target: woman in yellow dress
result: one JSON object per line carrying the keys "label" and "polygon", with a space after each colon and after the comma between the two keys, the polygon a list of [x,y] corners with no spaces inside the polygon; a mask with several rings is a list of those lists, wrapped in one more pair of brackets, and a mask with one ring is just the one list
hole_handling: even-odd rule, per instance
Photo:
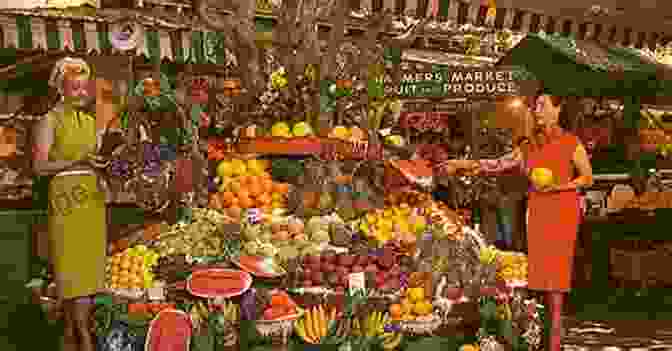
{"label": "woman in yellow dress", "polygon": [[95,100],[91,82],[91,69],[82,59],[65,58],[56,63],[49,84],[58,90],[63,100],[37,124],[34,145],[34,169],[36,174],[50,176],[48,224],[50,255],[54,267],[56,284],[65,312],[65,332],[62,350],[94,351],[94,341],[89,328],[89,318],[93,305],[93,296],[104,288],[106,249],[106,217],[105,196],[94,170],[97,143],[96,122],[94,117],[85,111]]}

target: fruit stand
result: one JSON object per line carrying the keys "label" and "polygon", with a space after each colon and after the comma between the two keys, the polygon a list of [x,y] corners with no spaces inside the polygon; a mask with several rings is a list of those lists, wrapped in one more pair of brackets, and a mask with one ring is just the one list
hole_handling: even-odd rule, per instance
{"label": "fruit stand", "polygon": [[[193,208],[191,220],[171,225],[148,225],[142,232],[111,248],[107,279],[108,296],[100,297],[94,318],[101,349],[107,350],[110,343],[119,342],[152,351],[167,347],[203,350],[238,348],[248,349],[281,348],[297,349],[414,350],[430,346],[451,349],[501,350],[506,344],[519,351],[542,348],[543,308],[525,297],[527,263],[525,255],[500,251],[487,244],[471,222],[466,211],[431,197],[436,178],[433,161],[407,156],[419,153],[412,140],[401,135],[393,121],[398,109],[394,96],[384,97],[370,117],[390,124],[391,133],[383,136],[354,124],[335,124],[327,129],[312,120],[277,120],[246,124],[233,133],[208,140],[209,208]],[[345,91],[336,100],[367,93],[365,88],[340,84]],[[450,177],[459,175],[477,179],[477,169],[456,169]],[[267,87],[271,94],[285,92],[286,84]],[[296,84],[312,85],[309,73]],[[385,145],[374,141],[377,137],[387,141]]]}
{"label": "fruit stand", "polygon": [[[242,72],[240,79],[227,79],[218,88],[206,79],[185,79],[172,87],[156,68],[149,79],[128,79],[127,132],[123,137],[106,135],[104,173],[113,181],[131,184],[143,213],[165,214],[168,203],[182,216],[152,220],[109,244],[105,292],[92,300],[97,306],[91,318],[99,350],[157,350],[300,349],[414,350],[430,346],[458,350],[542,349],[543,307],[525,297],[527,263],[525,255],[497,250],[488,244],[469,217],[476,191],[458,201],[438,201],[431,196],[439,177],[467,179],[450,191],[459,195],[486,182],[477,169],[456,169],[446,175],[435,174],[436,163],[449,156],[423,139],[430,129],[445,129],[440,118],[403,118],[400,97],[385,89],[386,66],[393,65],[389,80],[399,87],[400,59],[386,49],[403,49],[414,30],[382,43],[389,47],[381,49],[376,42],[387,18],[371,18],[363,42],[341,47],[330,45],[326,53],[312,52],[310,32],[306,34],[302,61],[281,50],[270,63],[260,64],[255,44],[242,29],[226,30],[225,24],[205,21],[222,33],[237,33],[234,48]],[[211,118],[234,127],[207,140],[208,184],[198,183],[199,138]],[[178,136],[153,132],[153,117],[165,117],[166,112],[177,121]],[[207,209],[189,196],[201,184],[207,191]],[[421,81],[404,91],[432,91],[445,85]],[[331,43],[341,44],[343,31],[336,11]],[[45,274],[39,298],[50,303],[50,276]],[[500,93],[511,94],[509,78],[489,85]],[[203,106],[221,98],[224,106],[206,112]],[[166,198],[169,184],[174,184],[176,197]],[[280,17],[278,26],[290,28],[290,20]],[[161,139],[179,139],[172,149]],[[321,60],[319,67],[298,63]],[[487,88],[485,83],[477,82],[467,86]],[[40,280],[31,282],[39,290]]]}

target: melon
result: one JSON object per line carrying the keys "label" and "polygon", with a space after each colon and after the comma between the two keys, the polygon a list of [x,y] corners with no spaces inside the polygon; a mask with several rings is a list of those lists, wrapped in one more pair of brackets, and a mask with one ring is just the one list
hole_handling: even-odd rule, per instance
{"label": "melon", "polygon": [[206,298],[227,298],[239,296],[251,287],[252,282],[252,278],[249,273],[239,270],[213,268],[209,269],[198,270],[192,273],[187,281],[187,289],[191,295]]}
{"label": "melon", "polygon": [[547,168],[534,168],[530,174],[530,178],[536,188],[545,188],[550,186],[555,183],[555,178],[552,171]]}
{"label": "melon", "polygon": [[192,323],[189,315],[182,311],[173,309],[165,309],[159,313],[150,323],[149,329],[147,335],[145,345],[145,351],[188,351],[190,347],[192,331]]}

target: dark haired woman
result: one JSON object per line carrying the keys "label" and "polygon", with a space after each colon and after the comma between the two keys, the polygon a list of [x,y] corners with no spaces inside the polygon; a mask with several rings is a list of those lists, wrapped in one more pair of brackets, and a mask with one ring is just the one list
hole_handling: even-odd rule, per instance
{"label": "dark haired woman", "polygon": [[[530,111],[535,122],[533,135],[506,157],[520,162],[508,162],[508,169],[498,168],[494,173],[506,172],[513,167],[521,167],[529,177],[533,168],[549,168],[558,181],[556,185],[540,189],[530,189],[528,196],[527,234],[528,240],[528,289],[547,292],[547,305],[551,310],[552,327],[549,351],[561,351],[561,316],[564,294],[570,289],[572,266],[580,216],[580,207],[578,189],[592,185],[592,167],[585,149],[577,137],[566,132],[560,125],[566,122],[560,119],[569,117],[563,109],[563,98],[547,95],[540,95],[531,100]],[[481,170],[488,172],[485,161],[481,161]],[[443,164],[460,163],[464,166],[464,162],[452,160]]]}
{"label": "dark haired woman", "polygon": [[535,121],[534,135],[529,143],[521,147],[521,155],[524,161],[527,174],[534,168],[549,168],[558,181],[557,185],[530,191],[528,198],[528,263],[529,278],[528,287],[533,290],[546,291],[548,297],[547,304],[551,310],[552,326],[549,351],[559,351],[561,347],[561,315],[564,293],[570,289],[573,259],[579,223],[581,216],[578,189],[592,185],[592,167],[585,149],[577,137],[565,131],[561,126],[561,117],[568,118],[567,114],[562,112],[563,102],[561,97],[541,95],[532,100],[530,108]]}

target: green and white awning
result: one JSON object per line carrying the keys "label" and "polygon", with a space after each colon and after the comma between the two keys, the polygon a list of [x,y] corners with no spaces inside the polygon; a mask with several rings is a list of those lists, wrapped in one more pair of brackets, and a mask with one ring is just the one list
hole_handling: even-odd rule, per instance
{"label": "green and white awning", "polygon": [[[2,31],[0,46],[6,48],[46,50],[59,50],[75,52],[96,53],[119,52],[112,47],[109,34],[112,24],[99,19],[87,21],[73,19],[7,14],[0,12],[0,27]],[[136,54],[152,59],[194,63],[204,63],[225,64],[225,53],[222,34],[206,30],[198,31],[191,30],[186,26],[163,27],[141,23],[137,27],[140,31],[137,44],[134,50]]]}

